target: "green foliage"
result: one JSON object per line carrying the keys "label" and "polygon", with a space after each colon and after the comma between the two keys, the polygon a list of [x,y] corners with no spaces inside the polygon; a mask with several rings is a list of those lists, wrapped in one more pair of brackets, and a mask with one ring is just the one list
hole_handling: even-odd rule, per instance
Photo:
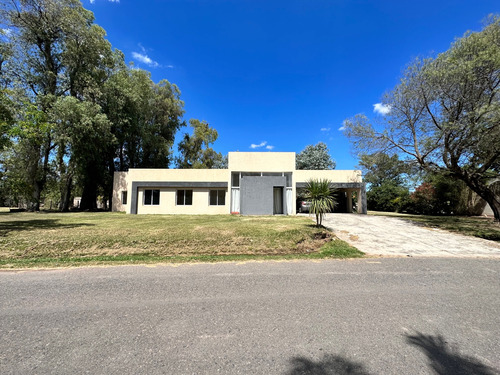
{"label": "green foliage", "polygon": [[296,169],[309,170],[324,170],[335,169],[336,164],[329,154],[329,150],[325,143],[321,142],[315,145],[309,145],[302,151],[296,156]]}
{"label": "green foliage", "polygon": [[400,212],[405,210],[408,204],[409,194],[408,188],[398,185],[391,181],[385,181],[380,184],[371,186],[367,193],[367,205],[369,210],[392,212]]}
{"label": "green foliage", "polygon": [[206,121],[200,121],[196,119],[190,119],[190,125],[193,129],[193,134],[191,135],[185,132],[183,140],[179,143],[178,147],[180,155],[176,160],[177,168],[206,168],[210,169],[227,166],[227,160],[221,154],[216,152],[210,147],[218,138],[218,134],[216,130],[210,127]]}
{"label": "green foliage", "polygon": [[383,103],[391,110],[382,120],[383,131],[372,125],[364,115],[358,115],[344,122],[346,133],[359,153],[370,153],[382,152],[404,155],[406,159],[417,163],[423,169],[429,172],[446,175],[461,180],[471,189],[488,202],[494,211],[496,220],[500,222],[500,198],[487,184],[500,159],[500,19],[494,16],[481,32],[467,34],[453,43],[449,50],[439,55],[434,59],[416,60],[406,70],[398,86],[384,96]]}
{"label": "green foliage", "polygon": [[305,195],[305,199],[311,202],[310,209],[309,209],[311,213],[315,214],[316,218],[316,225],[318,226],[322,225],[322,221],[325,213],[332,212],[336,203],[334,196],[335,190],[330,187],[331,181],[327,179],[311,179],[306,182],[306,186],[304,190]]}
{"label": "green foliage", "polygon": [[8,97],[6,91],[8,90],[0,90],[0,150],[4,149],[10,142],[9,133],[10,135],[12,125],[14,124],[14,120],[12,112],[13,103],[11,101]]}
{"label": "green foliage", "polygon": [[[150,72],[125,66],[123,53],[112,48],[103,29],[94,23],[94,16],[77,0],[13,0],[1,5],[0,22],[10,27],[8,36],[0,28],[0,150],[13,141],[15,146],[3,156],[10,169],[2,171],[2,191],[12,198],[20,197],[37,211],[44,195],[50,195],[53,201],[61,201],[61,209],[68,209],[73,189],[78,189],[82,195],[82,208],[94,209],[98,195],[110,199],[114,170],[126,171],[130,168],[167,168],[173,162],[172,151],[176,132],[186,124],[182,120],[184,111],[179,89],[168,81],[152,82]],[[218,135],[213,128],[202,129],[201,124],[193,141],[184,144],[194,150],[194,167],[227,167],[227,159],[209,147]],[[198,139],[202,139],[200,151]]]}
{"label": "green foliage", "polygon": [[117,170],[126,170],[133,168],[167,168],[171,161],[171,149],[174,143],[175,134],[184,124],[181,120],[184,112],[183,107],[184,103],[180,99],[180,92],[177,86],[163,80],[156,84],[151,80],[150,73],[143,70],[122,67],[111,76],[104,86],[101,106],[113,125],[112,131],[116,139],[113,153],[118,159]]}
{"label": "green foliage", "polygon": [[359,163],[363,173],[363,181],[373,186],[379,186],[386,183],[391,183],[397,186],[403,185],[406,181],[406,177],[410,172],[410,168],[404,161],[400,160],[397,154],[391,156],[385,153],[379,152],[380,153],[368,154],[361,154]]}

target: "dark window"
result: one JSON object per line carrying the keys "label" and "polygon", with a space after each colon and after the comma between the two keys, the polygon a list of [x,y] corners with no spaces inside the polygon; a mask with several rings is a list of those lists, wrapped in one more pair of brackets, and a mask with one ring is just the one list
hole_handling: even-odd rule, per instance
{"label": "dark window", "polygon": [[225,195],[226,195],[224,190],[210,190],[210,205],[225,205]]}
{"label": "dark window", "polygon": [[232,186],[235,187],[239,187],[240,183],[240,176],[239,172],[233,172],[232,175]]}
{"label": "dark window", "polygon": [[156,190],[149,190],[149,189],[144,191],[144,205],[159,205],[160,201],[160,191],[155,189]]}
{"label": "dark window", "polygon": [[127,204],[127,191],[122,191],[122,204],[125,205]]}
{"label": "dark window", "polygon": [[177,190],[177,205],[192,205],[192,199],[193,191],[191,190]]}

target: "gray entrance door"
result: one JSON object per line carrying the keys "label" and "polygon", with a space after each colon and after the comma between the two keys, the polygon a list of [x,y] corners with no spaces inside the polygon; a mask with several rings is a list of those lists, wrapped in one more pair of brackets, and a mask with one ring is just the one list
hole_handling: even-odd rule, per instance
{"label": "gray entrance door", "polygon": [[274,187],[273,190],[273,214],[283,214],[283,188],[281,187]]}

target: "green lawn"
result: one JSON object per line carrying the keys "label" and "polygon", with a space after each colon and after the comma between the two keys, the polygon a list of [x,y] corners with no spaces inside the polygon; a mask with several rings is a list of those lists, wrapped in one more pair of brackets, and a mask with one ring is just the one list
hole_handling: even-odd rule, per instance
{"label": "green lawn", "polygon": [[370,211],[369,214],[374,215],[397,217],[415,222],[421,225],[456,232],[463,234],[500,242],[500,227],[492,218],[480,217],[448,216],[437,216],[415,215]]}
{"label": "green lawn", "polygon": [[360,257],[363,253],[343,242],[324,229],[315,227],[312,221],[304,217],[284,216],[261,217],[186,215],[126,215],[122,213],[14,213],[0,212],[0,268],[62,266],[86,264],[106,264],[238,260],[261,259],[339,258]]}

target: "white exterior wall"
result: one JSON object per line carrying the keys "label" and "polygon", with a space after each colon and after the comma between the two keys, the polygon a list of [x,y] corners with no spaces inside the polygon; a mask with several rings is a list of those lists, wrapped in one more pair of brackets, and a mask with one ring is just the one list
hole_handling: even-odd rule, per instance
{"label": "white exterior wall", "polygon": [[[337,183],[362,183],[361,171],[351,170],[295,170],[295,153],[291,152],[229,152],[228,157],[228,163],[229,169],[131,169],[127,172],[115,172],[113,186],[113,197],[112,210],[131,213],[132,191],[132,183],[138,183],[137,214],[229,214],[231,205],[231,172],[292,172],[292,211],[295,215],[296,183],[305,182],[312,178],[321,179],[325,178]],[[193,205],[176,205],[176,193],[178,189],[193,190]],[[209,190],[225,190],[225,206],[209,206]],[[160,205],[144,205],[144,193],[146,189],[160,190]],[[191,183],[209,183],[218,182],[227,183],[227,188],[195,187],[183,186],[182,182]],[[165,182],[174,183],[179,182],[179,186],[155,187],[153,182]],[[127,204],[123,205],[121,201],[123,191],[127,191]],[[148,182],[148,187],[140,187],[141,182]]]}
{"label": "white exterior wall", "polygon": [[299,182],[306,182],[312,178],[317,179],[328,179],[333,182],[338,183],[362,183],[362,175],[361,171],[355,170],[296,170],[294,173],[294,183]]}
{"label": "white exterior wall", "polygon": [[[187,187],[171,188],[159,188],[160,192],[160,205],[144,205],[144,190],[149,189],[156,189],[152,187],[147,188],[139,188],[137,204],[137,214],[223,214],[229,214],[230,203],[227,189],[217,188],[191,188]],[[220,205],[214,206],[209,205],[209,190],[225,190],[225,205],[221,206]],[[177,205],[177,189],[193,190],[193,198],[192,205]]]}
{"label": "white exterior wall", "polygon": [[228,169],[235,172],[292,172],[295,170],[295,152],[228,152]]}

